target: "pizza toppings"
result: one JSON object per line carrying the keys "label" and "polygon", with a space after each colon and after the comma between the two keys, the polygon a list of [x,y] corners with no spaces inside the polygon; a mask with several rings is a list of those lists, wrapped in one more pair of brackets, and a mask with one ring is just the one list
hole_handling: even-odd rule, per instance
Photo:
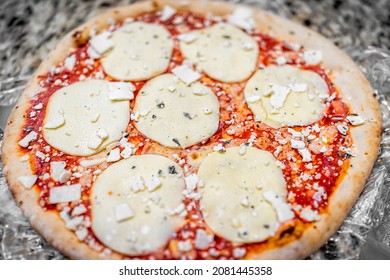
{"label": "pizza toppings", "polygon": [[349,115],[351,116],[347,116],[346,118],[350,124],[354,125],[352,126],[357,126],[361,125],[365,123],[365,120],[359,116],[357,115]]}
{"label": "pizza toppings", "polygon": [[[78,82],[62,88],[54,93],[49,100],[43,125],[43,135],[46,141],[52,146],[68,154],[75,155],[91,155],[96,153],[115,140],[120,139],[129,122],[129,100],[113,101],[109,99],[110,94],[108,82],[100,80],[88,80],[90,81]],[[63,117],[67,121],[55,129],[50,129],[46,126],[52,123],[52,121]],[[118,87],[115,82],[114,86]],[[94,118],[94,122],[90,121]]]}
{"label": "pizza toppings", "polygon": [[[92,37],[89,44],[69,54],[62,67],[53,68],[43,86],[48,86],[41,102],[33,101],[20,145],[32,150],[29,154],[39,176],[23,176],[18,179],[27,190],[35,184],[42,190],[40,202],[44,207],[61,209],[67,203],[60,213],[68,228],[93,249],[109,254],[111,249],[131,257],[154,258],[172,258],[180,250],[182,258],[240,258],[258,242],[262,245],[275,239],[283,228],[293,223],[314,222],[320,219],[341,167],[352,154],[348,125],[361,125],[365,120],[354,114],[348,115],[348,108],[343,104],[326,71],[320,66],[322,54],[316,51],[301,51],[302,47],[293,43],[281,42],[261,34],[249,35],[216,17],[201,19],[191,14],[179,14],[167,8],[165,12],[145,16],[142,21],[131,20],[110,26],[110,31]],[[251,12],[248,8],[229,16],[228,22],[250,31]],[[259,69],[246,84],[233,82],[247,80],[258,65]],[[96,154],[104,149],[106,156],[82,157]],[[49,141],[50,137],[61,144],[56,146]],[[152,154],[161,154],[174,159],[177,164],[167,158]],[[102,46],[95,46],[100,39]],[[298,126],[293,129],[282,126]],[[131,111],[131,121],[127,117]]]}
{"label": "pizza toppings", "polygon": [[252,74],[255,69],[259,52],[256,41],[239,29],[229,24],[223,23],[218,23],[208,28],[197,31],[193,31],[184,35],[191,36],[195,36],[198,38],[190,42],[180,41],[180,48],[184,56],[193,62],[209,76],[219,81],[226,82],[238,82],[246,79]]}
{"label": "pizza toppings", "polygon": [[308,50],[304,52],[302,56],[303,60],[309,65],[315,65],[321,63],[323,58],[322,53],[321,51],[315,50]]}
{"label": "pizza toppings", "polygon": [[38,177],[37,175],[31,175],[29,176],[20,176],[18,179],[18,180],[22,185],[23,187],[27,189],[31,189],[37,181]]}
{"label": "pizza toppings", "polygon": [[283,126],[304,125],[310,124],[320,119],[325,107],[320,99],[320,95],[324,95],[328,96],[328,88],[326,82],[317,74],[311,71],[304,70],[288,65],[279,67],[271,66],[258,70],[249,80],[244,91],[247,102],[249,107],[254,114],[257,121],[261,121],[272,127],[278,128]]}
{"label": "pizza toppings", "polygon": [[62,161],[57,162],[55,161],[54,161],[50,163],[50,169],[51,177],[56,181],[60,183],[64,183],[68,181],[72,175],[73,174],[69,171],[65,169],[66,165],[66,162]]}
{"label": "pizza toppings", "polygon": [[[187,85],[190,85],[195,82],[199,80],[201,77],[200,73],[197,72],[188,67],[188,66],[184,64],[179,66],[178,66],[173,69],[172,68],[172,73],[178,78],[182,81]],[[176,88],[171,86],[167,89],[172,92],[176,90]]]}
{"label": "pizza toppings", "polygon": [[[137,96],[134,108],[135,111],[140,111],[149,110],[148,114],[139,118],[135,125],[141,133],[167,147],[180,148],[185,148],[191,146],[209,138],[215,133],[218,127],[219,117],[219,104],[217,98],[209,88],[198,82],[193,83],[189,86],[180,81],[176,80],[174,75],[170,74],[166,74],[155,78],[146,83],[140,91],[144,93]],[[193,92],[195,88],[207,94],[202,95],[195,95]],[[177,89],[173,92],[169,90],[172,85]],[[205,115],[204,109],[212,110]]]}
{"label": "pizza toppings", "polygon": [[106,31],[98,35],[93,36],[89,41],[90,45],[90,52],[93,53],[92,58],[100,58],[100,56],[104,54],[115,46],[112,40],[110,39],[112,35],[110,32]]}
{"label": "pizza toppings", "polygon": [[[164,157],[156,155],[143,155],[139,156],[133,156],[126,160],[121,161],[110,166],[101,174],[95,182],[92,189],[92,229],[100,241],[116,251],[133,256],[140,256],[153,252],[166,245],[173,236],[176,229],[183,225],[184,219],[175,214],[168,214],[182,203],[183,197],[182,192],[185,186],[183,172],[180,166],[174,162]],[[168,171],[173,166],[177,174],[170,175]],[[165,176],[160,178],[158,174],[164,172]],[[142,188],[143,183],[146,188]]]}
{"label": "pizza toppings", "polygon": [[217,152],[209,154],[202,162],[197,175],[204,181],[204,187],[198,189],[202,196],[200,200],[204,218],[208,226],[217,234],[231,241],[243,243],[248,243],[262,241],[273,235],[279,223],[277,216],[278,211],[285,220],[292,217],[284,207],[281,211],[281,203],[278,199],[278,210],[264,200],[263,196],[266,191],[270,191],[284,198],[286,191],[286,184],[281,171],[276,165],[276,160],[269,152],[248,146],[244,155],[239,154],[239,147],[227,148],[223,154]]}
{"label": "pizza toppings", "polygon": [[50,189],[49,198],[49,202],[52,204],[70,202],[80,200],[81,196],[81,184],[72,184],[74,185],[54,187]]}
{"label": "pizza toppings", "polygon": [[117,101],[126,100],[130,100],[134,99],[134,93],[133,93],[135,89],[134,85],[132,83],[118,82],[110,82],[109,84],[108,82],[109,92],[109,96],[110,100]]}
{"label": "pizza toppings", "polygon": [[165,5],[162,11],[161,10],[161,15],[160,19],[163,21],[167,21],[169,19],[175,14],[176,14],[177,10],[172,7],[168,5],[166,7]]}
{"label": "pizza toppings", "polygon": [[31,131],[21,140],[18,143],[21,147],[26,148],[31,144],[29,143],[36,140],[38,136],[37,132],[33,131]]}
{"label": "pizza toppings", "polygon": [[127,24],[113,32],[111,39],[114,45],[111,51],[101,59],[103,69],[108,75],[118,80],[137,81],[149,79],[164,72],[168,67],[172,55],[173,43],[170,33],[161,25],[137,22]]}
{"label": "pizza toppings", "polygon": [[227,21],[230,23],[235,25],[249,32],[253,31],[255,27],[255,22],[253,18],[253,12],[250,8],[244,7],[239,7],[234,10],[232,14],[227,17]]}

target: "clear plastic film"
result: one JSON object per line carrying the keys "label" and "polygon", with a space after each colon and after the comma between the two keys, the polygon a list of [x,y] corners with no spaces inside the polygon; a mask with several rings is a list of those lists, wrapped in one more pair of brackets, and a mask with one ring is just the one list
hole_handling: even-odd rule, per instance
{"label": "clear plastic film", "polygon": [[[308,258],[313,259],[357,259],[365,255],[367,250],[375,249],[381,251],[383,257],[390,258],[390,197],[389,193],[390,179],[388,175],[390,163],[390,52],[377,48],[361,49],[357,33],[346,35],[342,28],[338,29],[337,24],[323,30],[317,24],[313,27],[339,44],[361,67],[374,88],[381,107],[383,119],[383,133],[380,153],[364,190],[359,199],[340,228],[321,249]],[[63,255],[49,245],[31,226],[14,200],[5,180],[2,163],[0,161],[0,259],[66,259]],[[14,75],[7,74],[7,78],[0,76],[0,127],[4,127],[8,115],[18,98],[30,76],[24,74],[31,71],[20,71],[23,75]],[[291,6],[287,5],[287,1],[279,0],[272,1],[262,0],[249,0],[247,1],[229,1],[234,3],[241,2],[250,4],[288,18],[300,18],[310,16],[312,10],[301,1],[293,1],[294,8],[299,10],[299,14],[291,12]],[[93,7],[88,7],[93,15],[99,9],[95,9],[101,1],[95,1]],[[77,18],[70,17],[65,20],[68,25],[71,20],[76,22]],[[342,20],[340,16],[336,16],[333,22],[338,23]],[[0,143],[2,143],[3,134],[0,130]]]}

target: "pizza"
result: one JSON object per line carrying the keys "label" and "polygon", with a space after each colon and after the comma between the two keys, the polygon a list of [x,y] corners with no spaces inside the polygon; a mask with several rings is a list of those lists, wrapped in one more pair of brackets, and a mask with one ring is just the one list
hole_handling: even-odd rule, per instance
{"label": "pizza", "polygon": [[302,259],[315,251],[337,230],[361,192],[377,156],[381,134],[381,117],[378,104],[368,81],[351,59],[328,40],[316,33],[289,21],[260,10],[222,2],[172,1],[147,1],[112,9],[90,20],[67,35],[42,63],[25,89],[7,124],[3,146],[4,169],[12,193],[35,229],[56,248],[71,259]]}

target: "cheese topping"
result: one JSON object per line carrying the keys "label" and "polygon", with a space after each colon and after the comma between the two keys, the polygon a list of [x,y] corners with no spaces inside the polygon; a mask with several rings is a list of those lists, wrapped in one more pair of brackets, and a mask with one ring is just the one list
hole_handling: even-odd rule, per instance
{"label": "cheese topping", "polygon": [[[140,156],[133,156],[126,160],[121,161],[110,166],[96,179],[91,192],[92,204],[92,229],[102,243],[119,252],[134,256],[142,255],[153,252],[162,247],[170,240],[177,229],[184,223],[184,219],[175,214],[169,214],[182,203],[183,197],[182,192],[185,186],[183,172],[179,165],[163,156],[153,155],[142,155]],[[175,168],[176,174],[168,173],[171,168]],[[158,174],[163,174],[163,177],[158,177]],[[150,200],[150,194],[154,194]]]}
{"label": "cheese topping", "polygon": [[253,12],[250,8],[244,7],[239,7],[234,10],[232,14],[228,16],[227,20],[228,22],[237,26],[249,32],[253,31],[256,25],[254,20],[253,17]]}
{"label": "cheese topping", "polygon": [[64,186],[54,187],[50,189],[49,196],[49,202],[52,204],[70,202],[78,200],[80,200],[81,196],[81,185],[79,184],[73,184],[75,185]]}
{"label": "cheese topping", "polygon": [[323,113],[325,107],[321,100],[320,96],[328,96],[328,88],[326,82],[317,74],[311,71],[306,70],[302,70],[296,67],[287,66],[271,66],[257,71],[249,80],[244,91],[247,102],[249,107],[254,114],[257,121],[261,121],[272,127],[277,128],[284,126],[307,125],[312,123],[320,119]]}
{"label": "cheese topping", "polygon": [[269,152],[248,146],[244,155],[239,154],[239,147],[227,148],[225,153],[213,152],[204,159],[199,168],[198,175],[204,182],[204,186],[198,190],[202,196],[200,200],[204,218],[207,224],[216,234],[234,242],[247,243],[263,241],[274,234],[280,222],[287,220],[291,215],[284,209],[280,209],[280,201],[276,207],[265,200],[266,192],[271,192],[281,198],[286,195],[286,184],[281,170],[277,167],[275,158]]}
{"label": "cheese topping", "polygon": [[186,35],[196,36],[196,40],[185,41],[181,39],[180,48],[184,56],[193,62],[209,76],[219,81],[226,82],[237,82],[245,80],[252,74],[255,69],[259,52],[256,41],[251,37],[236,27],[225,23],[218,23],[208,28],[197,31],[192,31]]}
{"label": "cheese topping", "polygon": [[[79,82],[63,88],[55,92],[50,98],[47,107],[45,118],[43,124],[43,136],[48,143],[55,148],[67,154],[83,156],[95,154],[106,147],[109,144],[121,138],[122,132],[126,130],[130,117],[129,100],[119,101],[113,101],[108,97],[110,96],[108,82],[100,80],[90,80],[83,82]],[[47,124],[53,123],[51,122],[62,117],[67,121],[55,129],[47,128]],[[96,121],[91,122],[95,117]],[[97,113],[99,116],[96,120]]]}
{"label": "cheese topping", "polygon": [[[182,82],[176,80],[174,75],[170,74],[166,74],[155,78],[146,83],[137,96],[134,109],[136,112],[149,111],[149,113],[139,117],[135,125],[141,133],[167,147],[180,148],[185,148],[191,146],[209,138],[217,131],[219,122],[219,103],[216,96],[209,88],[198,82],[187,86]],[[195,95],[193,91],[195,87],[200,88],[208,94],[202,95]],[[173,93],[168,88],[173,85],[176,89]],[[204,108],[208,108],[207,114],[204,113]]]}
{"label": "cheese topping", "polygon": [[173,44],[170,33],[162,26],[155,24],[136,22],[125,24],[125,25],[114,32],[111,38],[114,44],[112,50],[104,57],[101,60],[104,71],[110,76],[119,80],[136,81],[145,80],[151,78],[164,72],[168,67],[172,53]]}
{"label": "cheese topping", "polygon": [[37,175],[32,175],[30,176],[20,176],[18,179],[18,180],[22,185],[23,187],[27,189],[31,189],[37,181],[38,177]]}

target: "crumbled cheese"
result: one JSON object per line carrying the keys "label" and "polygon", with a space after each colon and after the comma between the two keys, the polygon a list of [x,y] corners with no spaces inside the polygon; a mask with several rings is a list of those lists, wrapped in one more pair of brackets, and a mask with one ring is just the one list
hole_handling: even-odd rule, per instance
{"label": "crumbled cheese", "polygon": [[301,149],[305,148],[305,142],[298,140],[292,139],[290,140],[291,144],[291,147],[297,149]]}
{"label": "crumbled cheese", "polygon": [[49,196],[49,203],[52,204],[67,202],[75,201],[80,199],[81,197],[81,184],[73,184],[75,185],[64,186],[54,187],[50,189]]}
{"label": "crumbled cheese", "polygon": [[27,148],[29,146],[30,142],[34,141],[36,140],[38,135],[35,131],[31,131],[30,133],[26,135],[23,139],[18,142],[18,144],[22,147]]}
{"label": "crumbled cheese", "polygon": [[308,207],[305,207],[300,213],[300,217],[305,220],[310,222],[314,221],[318,221],[320,220],[320,216],[319,216],[317,211],[314,211]]}
{"label": "crumbled cheese", "polygon": [[143,191],[145,188],[144,184],[143,179],[141,176],[137,176],[130,179],[132,180],[129,182],[129,186],[132,190],[134,192]]}
{"label": "crumbled cheese", "polygon": [[159,187],[160,187],[162,183],[160,179],[157,176],[153,175],[151,177],[145,180],[145,184],[149,192],[151,192],[155,190]]}
{"label": "crumbled cheese", "polygon": [[115,162],[119,160],[120,160],[121,156],[120,155],[120,149],[118,148],[114,148],[116,149],[112,149],[109,154],[106,160],[108,162]]}
{"label": "crumbled cheese", "polygon": [[243,248],[237,247],[239,248],[234,248],[233,251],[233,256],[236,260],[237,259],[244,257],[246,253],[247,252],[245,248]]}
{"label": "crumbled cheese", "polygon": [[172,73],[175,75],[186,84],[189,85],[194,82],[200,79],[201,78],[201,74],[193,70],[186,65],[185,64],[176,67],[172,69]]}
{"label": "crumbled cheese", "polygon": [[75,67],[76,61],[76,57],[73,53],[73,55],[66,57],[65,61],[64,62],[64,67],[69,70],[71,71]]}
{"label": "crumbled cheese", "polygon": [[304,149],[298,149],[299,154],[302,156],[302,161],[305,162],[311,162],[312,160],[312,156],[310,152],[307,148],[302,148]]}
{"label": "crumbled cheese", "polygon": [[204,114],[208,115],[212,113],[214,111],[212,109],[208,108],[204,108],[203,110]]}
{"label": "crumbled cheese", "polygon": [[33,107],[33,109],[38,110],[42,109],[43,108],[43,104],[41,103],[39,103]]}
{"label": "crumbled cheese", "polygon": [[186,177],[185,176],[185,181],[187,190],[190,192],[194,191],[197,185],[199,179],[197,175],[198,174],[192,174]]}
{"label": "crumbled cheese", "polygon": [[165,21],[169,19],[175,14],[176,14],[177,10],[172,7],[168,5],[166,7],[165,5],[161,12],[161,17],[159,18],[163,21]]}
{"label": "crumbled cheese", "polygon": [[75,231],[75,233],[77,237],[80,241],[83,241],[88,235],[88,231],[85,227],[80,229],[79,229]]}
{"label": "crumbled cheese", "polygon": [[303,92],[307,91],[308,87],[308,85],[306,84],[300,84],[294,83],[296,84],[289,84],[288,86],[291,91],[296,92]]}
{"label": "crumbled cheese", "polygon": [[343,135],[346,135],[348,131],[348,126],[343,124],[338,125],[336,126],[337,130]]}
{"label": "crumbled cheese", "polygon": [[128,147],[126,147],[121,151],[120,155],[125,159],[129,158],[132,155],[133,151],[130,147],[126,146]]}
{"label": "crumbled cheese", "polygon": [[128,204],[124,203],[117,205],[114,208],[115,218],[117,222],[122,222],[131,218],[134,217],[134,213],[130,206]]}
{"label": "crumbled cheese", "polygon": [[246,42],[242,44],[242,46],[244,50],[248,50],[248,51],[253,49],[254,47],[253,43],[249,42]]}
{"label": "crumbled cheese", "polygon": [[180,252],[186,252],[192,250],[192,245],[190,241],[191,240],[188,240],[184,241],[179,241],[178,244],[178,248]]}
{"label": "crumbled cheese", "polygon": [[188,43],[186,44],[194,42],[198,37],[195,33],[191,32],[190,33],[182,34],[178,35],[178,39],[183,42]]}
{"label": "crumbled cheese", "polygon": [[245,143],[244,143],[240,145],[239,152],[238,150],[239,155],[244,155],[246,153],[246,149],[247,147]]}
{"label": "crumbled cheese", "polygon": [[297,51],[301,49],[301,45],[298,44],[293,42],[285,41],[283,42],[285,46],[291,50]]}
{"label": "crumbled cheese", "polygon": [[358,116],[349,115],[351,116],[347,116],[346,119],[354,126],[356,126],[361,125],[365,123],[365,120],[362,118]]}
{"label": "crumbled cheese", "polygon": [[61,126],[65,123],[65,118],[62,116],[59,117],[50,121],[44,125],[44,128],[51,129],[55,129]]}
{"label": "crumbled cheese", "polygon": [[149,196],[148,196],[151,201],[157,205],[160,202],[161,198],[156,192],[152,192],[154,193],[149,194]]}
{"label": "crumbled cheese", "polygon": [[195,247],[198,249],[203,250],[209,247],[211,239],[210,237],[205,230],[201,229],[197,229],[196,233],[195,242]]}
{"label": "crumbled cheese", "polygon": [[222,153],[226,152],[226,150],[220,142],[219,144],[213,147],[214,152],[215,151],[219,151],[218,152]]}
{"label": "crumbled cheese", "polygon": [[118,101],[125,100],[130,100],[134,99],[134,93],[135,87],[132,83],[126,82],[109,82],[108,84],[109,92],[109,96],[110,100]]}
{"label": "crumbled cheese", "polygon": [[86,207],[82,204],[81,204],[77,206],[72,210],[71,215],[72,217],[80,215],[86,213],[87,211]]}
{"label": "crumbled cheese", "polygon": [[273,155],[277,158],[282,151],[283,150],[282,146],[278,146],[274,152]]}
{"label": "crumbled cheese", "polygon": [[91,47],[95,53],[93,54],[96,55],[96,53],[99,57],[109,50],[114,47],[114,43],[108,38],[110,38],[112,34],[109,32],[106,31],[98,35],[93,36],[89,41]]}
{"label": "crumbled cheese", "polygon": [[245,207],[248,207],[250,203],[248,197],[244,197],[246,198],[243,198],[240,202],[241,205]]}
{"label": "crumbled cheese", "polygon": [[275,61],[277,64],[281,66],[281,65],[285,65],[287,62],[286,58],[284,56],[280,56],[276,58]]}
{"label": "crumbled cheese", "polygon": [[272,190],[268,190],[263,193],[264,198],[269,202],[271,203],[271,204],[274,208],[276,210],[279,222],[285,222],[295,217],[294,213],[291,209],[290,205],[279,195],[278,195]]}
{"label": "crumbled cheese", "polygon": [[21,157],[18,159],[22,162],[25,162],[29,160],[29,155],[25,155]]}
{"label": "crumbled cheese", "polygon": [[302,57],[305,62],[310,65],[313,65],[321,63],[323,59],[322,52],[317,50],[308,50],[304,52]]}
{"label": "crumbled cheese", "polygon": [[67,182],[71,177],[72,176],[71,172],[65,169],[66,165],[66,162],[62,161],[56,162],[58,161],[54,161],[50,163],[50,170],[51,176],[54,180],[58,182],[63,183]]}
{"label": "crumbled cheese", "polygon": [[228,16],[227,21],[232,24],[237,26],[249,32],[251,32],[255,27],[255,22],[253,18],[253,13],[251,9],[246,7],[239,7],[234,10],[232,14]]}
{"label": "crumbled cheese", "polygon": [[18,177],[18,181],[21,183],[23,187],[27,189],[31,189],[37,181],[38,177],[37,175],[32,175],[30,176],[22,176]]}
{"label": "crumbled cheese", "polygon": [[108,136],[108,135],[107,131],[103,128],[98,128],[96,132],[90,136],[87,146],[92,149],[96,150],[101,144]]}
{"label": "crumbled cheese", "polygon": [[282,108],[287,97],[290,92],[290,89],[287,87],[281,86],[276,84],[272,84],[272,90],[273,94],[271,95],[270,102],[274,109],[278,109]]}
{"label": "crumbled cheese", "polygon": [[249,103],[253,103],[259,101],[261,98],[261,96],[257,95],[253,95],[255,96],[251,96],[247,98],[246,97],[246,101]]}

